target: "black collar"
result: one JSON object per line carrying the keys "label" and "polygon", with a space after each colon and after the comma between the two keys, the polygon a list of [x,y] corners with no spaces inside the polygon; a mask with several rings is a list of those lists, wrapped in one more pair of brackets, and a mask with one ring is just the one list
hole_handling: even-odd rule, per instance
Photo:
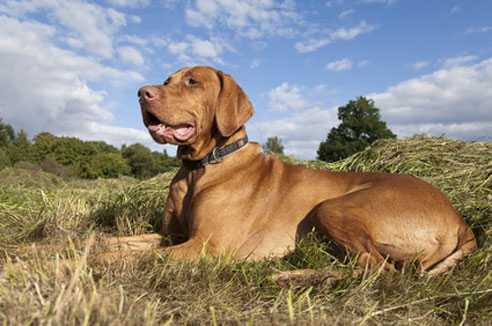
{"label": "black collar", "polygon": [[243,147],[248,143],[248,139],[247,134],[244,138],[237,141],[229,145],[220,148],[216,147],[202,159],[197,161],[189,160],[183,160],[183,166],[189,169],[199,169],[211,163],[217,163],[222,162],[223,158],[233,153]]}

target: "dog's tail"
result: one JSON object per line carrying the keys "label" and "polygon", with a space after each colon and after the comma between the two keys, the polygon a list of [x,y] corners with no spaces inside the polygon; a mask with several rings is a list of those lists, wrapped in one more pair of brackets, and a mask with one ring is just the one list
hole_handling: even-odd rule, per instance
{"label": "dog's tail", "polygon": [[455,265],[465,257],[477,249],[477,244],[475,236],[471,228],[465,223],[458,231],[458,243],[455,250],[435,267],[428,271],[428,275],[435,275],[440,274],[446,271]]}

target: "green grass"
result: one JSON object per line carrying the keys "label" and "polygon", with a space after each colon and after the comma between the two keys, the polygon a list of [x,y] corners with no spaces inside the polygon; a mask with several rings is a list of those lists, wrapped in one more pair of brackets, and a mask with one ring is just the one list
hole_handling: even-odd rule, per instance
{"label": "green grass", "polygon": [[[203,257],[194,263],[171,261],[165,256],[129,264],[121,262],[110,266],[95,265],[85,259],[88,253],[78,242],[92,234],[96,237],[148,233],[158,230],[173,171],[145,181],[126,178],[115,180],[64,180],[42,172],[8,168],[0,171],[0,257],[3,274],[0,278],[0,324],[7,325],[367,325],[491,325],[492,314],[492,143],[467,143],[444,139],[416,137],[404,140],[378,142],[366,150],[343,161],[332,163],[300,161],[287,157],[281,158],[292,163],[322,169],[357,171],[380,171],[405,173],[423,178],[443,191],[475,231],[480,248],[460,266],[445,274],[435,277],[419,276],[416,267],[410,265],[401,273],[366,274],[353,277],[354,260],[338,260],[325,252],[326,244],[312,235],[299,243],[297,250],[289,257],[254,263],[223,258]],[[323,271],[317,279],[282,288],[273,283],[270,277],[277,271],[311,268]],[[47,262],[59,261],[67,257],[74,257],[78,264],[70,273],[64,274]],[[347,276],[337,279],[329,276],[329,271],[341,271]],[[12,268],[14,262],[25,267],[24,271]]]}

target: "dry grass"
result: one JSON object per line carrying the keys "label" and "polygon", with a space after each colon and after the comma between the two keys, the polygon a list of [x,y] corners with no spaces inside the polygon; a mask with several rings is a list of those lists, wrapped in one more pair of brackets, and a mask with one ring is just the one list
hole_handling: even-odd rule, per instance
{"label": "dry grass", "polygon": [[[474,230],[479,242],[479,250],[465,261],[464,265],[438,277],[420,277],[412,265],[401,273],[352,276],[354,262],[337,260],[325,251],[325,244],[312,236],[299,243],[297,251],[287,258],[254,263],[221,258],[203,257],[195,263],[169,261],[167,257],[156,257],[153,261],[97,266],[87,261],[88,248],[78,246],[78,239],[112,235],[126,235],[146,233],[159,229],[159,220],[173,173],[167,173],[143,182],[130,179],[85,181],[81,180],[66,181],[39,171],[8,169],[0,170],[0,254],[3,265],[0,280],[0,323],[6,325],[289,325],[489,325],[492,315],[492,143],[471,143],[442,139],[415,137],[408,140],[379,142],[363,152],[340,162],[331,163],[300,161],[285,157],[281,159],[310,167],[337,170],[399,172],[421,177],[444,191]],[[340,279],[320,278],[309,283],[294,285],[287,289],[279,288],[269,278],[277,271],[298,268],[314,268],[324,271],[343,271],[347,276]],[[67,256],[77,260],[77,265],[67,276],[47,261],[59,261]],[[26,267],[23,271],[13,268],[13,261]],[[32,244],[41,245],[51,250],[32,249]],[[66,250],[54,250],[61,246],[70,248]]]}

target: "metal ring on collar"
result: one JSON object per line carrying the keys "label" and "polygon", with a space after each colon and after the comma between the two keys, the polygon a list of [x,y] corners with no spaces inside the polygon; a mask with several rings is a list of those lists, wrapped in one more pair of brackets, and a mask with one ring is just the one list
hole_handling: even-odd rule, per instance
{"label": "metal ring on collar", "polygon": [[219,148],[217,147],[215,147],[212,152],[212,158],[215,159],[211,162],[215,162],[219,163],[223,161],[223,158],[221,157],[217,157],[216,152]]}

